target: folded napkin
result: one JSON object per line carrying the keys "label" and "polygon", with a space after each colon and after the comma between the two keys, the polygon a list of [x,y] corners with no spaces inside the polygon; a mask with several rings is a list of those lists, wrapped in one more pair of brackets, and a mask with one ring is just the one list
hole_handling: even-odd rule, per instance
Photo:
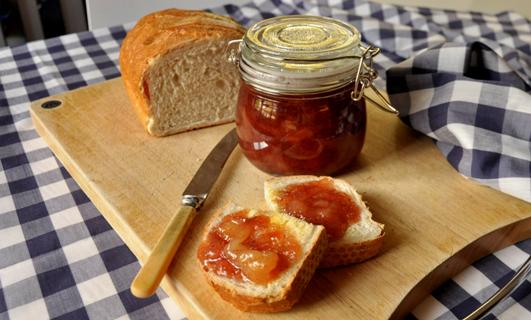
{"label": "folded napkin", "polygon": [[392,104],[400,110],[402,120],[410,126],[436,140],[436,144],[446,157],[449,163],[463,175],[522,199],[531,202],[531,96],[530,92],[531,58],[528,44],[516,49],[481,39],[471,42],[446,42],[423,51],[387,70],[387,88]]}

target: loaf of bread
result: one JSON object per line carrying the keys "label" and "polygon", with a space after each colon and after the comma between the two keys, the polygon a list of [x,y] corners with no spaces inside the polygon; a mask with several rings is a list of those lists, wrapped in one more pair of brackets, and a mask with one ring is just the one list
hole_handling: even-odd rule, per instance
{"label": "loaf of bread", "polygon": [[[298,301],[309,282],[323,255],[327,245],[327,239],[326,232],[322,226],[316,226],[287,215],[273,212],[244,209],[233,204],[228,204],[213,217],[208,225],[204,239],[198,251],[198,258],[205,275],[209,282],[221,297],[232,304],[240,310],[254,312],[276,312],[288,310]],[[211,253],[204,254],[205,248],[210,248],[207,240],[211,232],[219,232],[223,217],[242,211],[245,217],[267,216],[273,224],[277,225],[289,235],[297,241],[300,246],[300,253],[294,262],[276,278],[267,283],[257,283],[250,279],[238,280],[216,272],[216,267],[208,267],[201,258],[207,257],[211,260],[215,260]],[[254,228],[255,233],[264,232],[259,228]],[[249,254],[244,258],[249,261]],[[255,266],[258,262],[252,261]]]}
{"label": "loaf of bread", "polygon": [[238,23],[229,18],[201,11],[192,11],[170,9],[153,13],[142,18],[138,22],[125,38],[120,49],[120,66],[124,83],[131,102],[141,122],[150,134],[156,136],[164,136],[193,129],[232,121],[239,91],[239,75],[236,66],[228,62],[227,42],[231,40],[242,38],[245,31]]}
{"label": "loaf of bread", "polygon": [[[342,236],[337,239],[330,237],[328,247],[322,260],[319,266],[320,268],[337,266],[361,262],[370,258],[378,254],[382,246],[384,237],[384,225],[372,220],[372,214],[361,198],[361,197],[351,185],[343,180],[326,177],[321,177],[306,175],[296,176],[277,177],[267,180],[264,185],[265,199],[270,209],[275,211],[292,214],[284,209],[279,201],[283,191],[289,186],[305,184],[309,182],[315,182],[319,181],[328,182],[334,189],[350,198],[357,207],[359,214],[359,218],[356,222],[349,225]],[[307,199],[307,201],[324,201],[321,197],[317,195],[316,199]],[[298,201],[303,201],[306,199],[298,199]]]}

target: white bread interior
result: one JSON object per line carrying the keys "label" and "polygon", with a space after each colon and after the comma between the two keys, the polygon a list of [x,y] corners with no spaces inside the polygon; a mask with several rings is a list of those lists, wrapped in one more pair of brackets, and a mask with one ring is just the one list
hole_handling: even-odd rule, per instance
{"label": "white bread interior", "polygon": [[[246,281],[239,281],[218,275],[212,272],[204,270],[207,278],[222,297],[243,311],[262,312],[275,312],[287,310],[296,302],[309,282],[323,255],[326,248],[327,238],[324,227],[310,224],[285,214],[273,212],[250,209],[248,213],[249,218],[258,214],[270,216],[271,223],[280,224],[296,238],[301,246],[301,258],[287,269],[276,279],[266,284],[258,284]],[[230,202],[214,216],[207,227],[205,238],[210,230],[218,225],[225,216],[245,209]]]}
{"label": "white bread interior", "polygon": [[264,194],[266,202],[270,209],[279,212],[283,212],[277,201],[280,193],[288,186],[295,184],[317,181],[324,179],[331,181],[336,189],[348,195],[356,204],[360,209],[360,220],[347,228],[343,237],[339,239],[329,241],[328,248],[322,261],[320,267],[327,267],[360,262],[373,256],[380,250],[384,234],[384,225],[373,220],[372,214],[355,189],[348,183],[342,180],[329,177],[323,177],[308,175],[300,175],[296,176],[274,177],[264,182]]}
{"label": "white bread interior", "polygon": [[191,41],[183,46],[177,48],[153,61],[148,72],[151,111],[148,118],[147,129],[150,133],[157,136],[166,135],[201,127],[227,122],[233,120],[239,89],[239,76],[236,67],[228,62],[227,47],[227,39],[207,39]]}

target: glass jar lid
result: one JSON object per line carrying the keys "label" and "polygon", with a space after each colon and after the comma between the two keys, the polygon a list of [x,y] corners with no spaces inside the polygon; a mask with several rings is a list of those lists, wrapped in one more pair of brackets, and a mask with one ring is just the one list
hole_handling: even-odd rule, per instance
{"label": "glass jar lid", "polygon": [[354,80],[361,52],[360,45],[360,34],[353,26],[336,19],[314,16],[295,15],[277,17],[261,21],[252,26],[246,33],[241,44],[240,67],[243,79],[247,82],[261,90],[268,92],[289,94],[321,92],[335,89]]}

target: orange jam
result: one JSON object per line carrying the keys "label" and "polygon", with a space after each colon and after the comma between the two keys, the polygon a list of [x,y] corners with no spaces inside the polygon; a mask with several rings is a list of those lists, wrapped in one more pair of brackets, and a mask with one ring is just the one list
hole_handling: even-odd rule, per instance
{"label": "orange jam", "polygon": [[282,211],[311,223],[324,226],[331,241],[338,240],[343,236],[350,225],[360,220],[360,209],[350,197],[343,193],[335,189],[332,182],[322,178],[321,180],[291,185],[285,188],[278,196],[278,202]]}
{"label": "orange jam", "polygon": [[366,111],[364,98],[359,101],[351,100],[352,84],[331,92],[293,96],[268,94],[257,91],[251,86],[242,81],[236,114],[236,121],[240,147],[247,159],[259,169],[269,173],[281,175],[311,174],[316,175],[330,175],[348,166],[361,151],[364,142],[366,127]]}
{"label": "orange jam", "polygon": [[198,251],[198,258],[206,271],[211,271],[219,275],[242,281],[249,281],[260,284],[265,284],[277,278],[300,258],[303,250],[296,238],[280,225],[272,223],[267,215],[257,215],[253,217],[247,217],[248,211],[244,210],[223,217],[222,221],[214,228],[210,232],[207,237],[201,244]]}

